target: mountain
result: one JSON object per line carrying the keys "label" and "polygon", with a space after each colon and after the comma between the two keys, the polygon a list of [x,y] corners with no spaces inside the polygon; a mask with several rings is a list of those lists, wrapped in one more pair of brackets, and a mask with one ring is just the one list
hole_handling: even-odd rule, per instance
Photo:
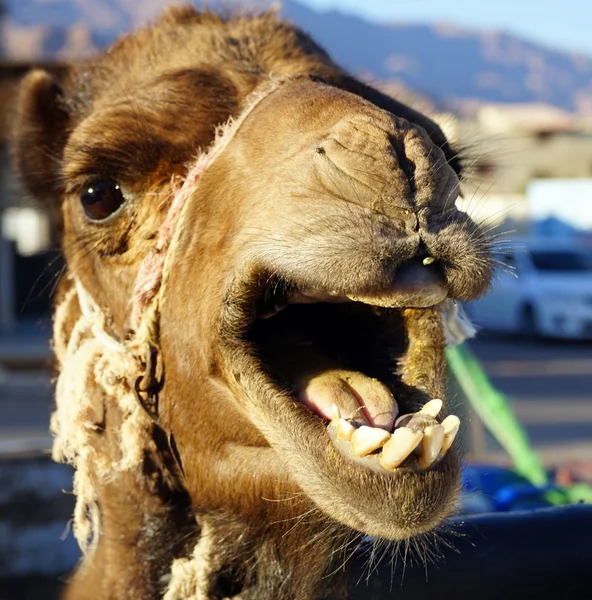
{"label": "mountain", "polygon": [[496,102],[543,102],[571,111],[583,109],[587,103],[592,104],[592,58],[552,50],[501,32],[470,30],[447,25],[374,24],[355,17],[333,12],[319,14],[292,2],[286,5],[286,14],[316,38],[332,53],[336,60],[355,73],[369,73],[378,80],[399,79],[412,88],[445,102],[453,104],[460,100]]}
{"label": "mountain", "polygon": [[[547,103],[568,111],[592,112],[592,57],[553,50],[501,32],[473,30],[446,25],[378,24],[335,11],[318,13],[292,0],[282,2],[282,13],[310,34],[329,51],[336,61],[353,73],[364,76],[386,87],[393,86],[435,103],[438,108],[456,110],[486,102],[526,102]],[[108,44],[121,34],[153,18],[168,0],[5,0],[7,15],[3,29],[5,54],[12,59],[67,58],[85,56]]]}

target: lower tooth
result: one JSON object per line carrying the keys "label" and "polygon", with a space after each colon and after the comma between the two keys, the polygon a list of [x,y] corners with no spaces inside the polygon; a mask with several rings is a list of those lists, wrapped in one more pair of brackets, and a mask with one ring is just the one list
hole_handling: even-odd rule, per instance
{"label": "lower tooth", "polygon": [[450,448],[459,430],[460,424],[460,419],[454,415],[450,415],[442,422],[442,426],[444,429],[444,438],[442,446],[441,452],[444,453]]}
{"label": "lower tooth", "polygon": [[419,466],[423,469],[425,469],[432,465],[437,458],[443,446],[445,431],[443,425],[436,425],[425,428],[424,432],[424,436],[421,443],[421,449],[419,461]]}
{"label": "lower tooth", "polygon": [[333,403],[332,406],[332,421],[338,421],[341,419],[341,415],[340,410],[337,404]]}
{"label": "lower tooth", "polygon": [[426,415],[430,416],[434,418],[438,415],[442,408],[443,404],[442,399],[433,399],[428,402],[422,407],[420,412]]}
{"label": "lower tooth", "polygon": [[336,432],[337,438],[348,441],[350,441],[356,429],[351,423],[343,419],[338,419],[336,427]]}
{"label": "lower tooth", "polygon": [[390,439],[391,435],[388,431],[378,428],[365,426],[361,426],[352,433],[351,440],[351,450],[353,455],[360,457],[366,456],[380,448]]}
{"label": "lower tooth", "polygon": [[411,453],[419,444],[423,436],[422,432],[417,432],[405,427],[401,427],[395,429],[390,439],[385,444],[380,455],[380,463],[385,469],[392,470],[398,467]]}

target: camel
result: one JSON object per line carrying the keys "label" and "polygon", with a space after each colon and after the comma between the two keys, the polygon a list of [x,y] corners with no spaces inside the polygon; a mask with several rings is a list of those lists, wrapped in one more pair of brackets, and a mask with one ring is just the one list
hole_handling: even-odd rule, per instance
{"label": "camel", "polygon": [[461,422],[448,412],[444,391],[446,342],[468,333],[456,302],[475,299],[489,287],[493,269],[487,234],[455,206],[463,163],[434,121],[347,74],[307,35],[272,12],[220,15],[185,6],[169,8],[154,24],[120,39],[102,57],[71,66],[60,80],[41,70],[32,71],[21,84],[13,148],[17,169],[29,193],[50,206],[61,206],[62,246],[67,265],[56,299],[53,343],[58,365],[53,458],[74,464],[77,503],[72,526],[85,556],[64,593],[67,599],[338,599],[354,594],[346,572],[357,549],[369,544],[395,544],[435,534],[454,509],[459,485],[459,456],[453,443]]}

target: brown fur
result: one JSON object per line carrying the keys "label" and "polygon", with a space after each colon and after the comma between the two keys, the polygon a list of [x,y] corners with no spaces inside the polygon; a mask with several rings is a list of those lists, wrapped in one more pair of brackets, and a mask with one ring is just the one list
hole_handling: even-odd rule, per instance
{"label": "brown fur", "polygon": [[[116,474],[98,490],[101,524],[97,551],[72,581],[67,598],[157,598],[163,593],[173,559],[187,557],[205,529],[214,541],[206,597],[267,600],[341,597],[345,589],[340,569],[353,541],[363,533],[388,539],[405,539],[432,529],[451,511],[458,483],[458,461],[452,452],[431,471],[386,476],[367,471],[334,451],[321,420],[289,396],[289,382],[280,387],[283,370],[271,360],[281,346],[293,364],[312,359],[285,340],[316,335],[274,319],[245,328],[261,287],[278,275],[303,287],[371,297],[389,288],[396,268],[424,248],[441,262],[450,298],[473,299],[487,287],[492,272],[486,241],[477,227],[454,207],[461,162],[433,121],[345,74],[307,35],[270,15],[224,18],[185,7],[168,10],[155,26],[124,38],[99,60],[74,67],[59,84],[43,71],[32,72],[23,82],[14,148],[17,166],[31,193],[62,205],[64,224],[63,246],[69,270],[112,317],[113,333],[124,339],[128,333],[130,297],[140,263],[153,246],[177,184],[194,157],[213,143],[217,127],[243,111],[250,93],[268,84],[270,76],[287,79],[248,115],[230,144],[198,181],[182,225],[160,318],[159,351],[165,373],[151,445],[140,470]],[[384,343],[391,365],[368,374],[392,381],[408,412],[443,392],[444,365],[441,320],[437,309],[385,309],[380,316],[363,313],[369,344]],[[88,222],[80,208],[79,194],[90,182],[105,179],[119,181],[127,200],[117,217],[102,223]],[[117,459],[118,408],[105,398],[105,419],[95,436],[96,451]],[[345,345],[350,335],[338,319],[331,335]],[[338,308],[337,314],[357,319],[357,308]],[[399,335],[401,348],[389,345]]]}

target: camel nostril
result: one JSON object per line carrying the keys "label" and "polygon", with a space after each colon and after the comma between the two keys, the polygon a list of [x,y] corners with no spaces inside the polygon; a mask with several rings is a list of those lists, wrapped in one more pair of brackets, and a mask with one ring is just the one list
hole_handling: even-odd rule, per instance
{"label": "camel nostril", "polygon": [[407,306],[424,307],[436,304],[445,298],[448,292],[444,276],[438,262],[434,257],[423,255],[418,255],[398,266],[393,277],[392,290],[400,296],[403,304]]}
{"label": "camel nostril", "polygon": [[420,286],[443,282],[444,280],[440,267],[435,258],[430,256],[416,256],[398,266],[395,272],[394,280],[401,285]]}
{"label": "camel nostril", "polygon": [[410,157],[404,141],[400,137],[391,134],[389,137],[390,144],[394,155],[401,170],[407,179],[412,193],[415,193],[416,189],[415,174],[417,166],[415,161]]}

